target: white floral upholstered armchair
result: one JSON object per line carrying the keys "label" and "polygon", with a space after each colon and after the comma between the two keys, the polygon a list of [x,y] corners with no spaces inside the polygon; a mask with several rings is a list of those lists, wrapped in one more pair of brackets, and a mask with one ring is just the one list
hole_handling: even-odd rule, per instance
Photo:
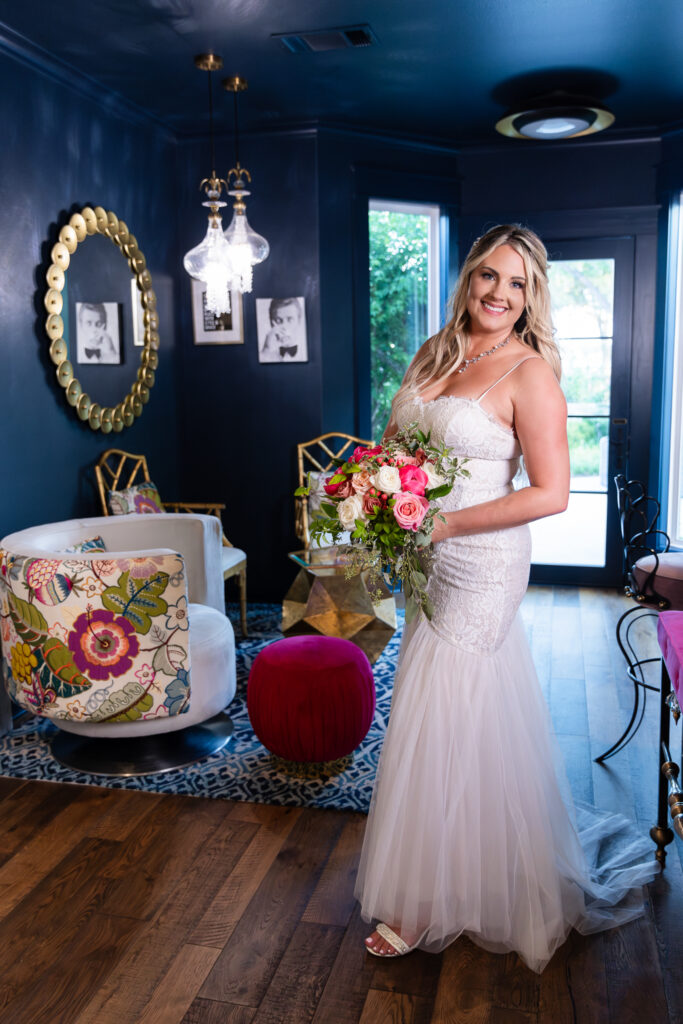
{"label": "white floral upholstered armchair", "polygon": [[225,614],[220,556],[222,533],[218,519],[210,516],[173,514],[159,516],[133,515],[75,520],[36,527],[9,536],[0,542],[0,607],[4,682],[14,703],[36,715],[51,719],[60,730],[52,742],[53,754],[70,767],[107,774],[134,774],[162,770],[198,759],[226,744],[231,732],[230,719],[221,714],[235,693],[234,634]]}

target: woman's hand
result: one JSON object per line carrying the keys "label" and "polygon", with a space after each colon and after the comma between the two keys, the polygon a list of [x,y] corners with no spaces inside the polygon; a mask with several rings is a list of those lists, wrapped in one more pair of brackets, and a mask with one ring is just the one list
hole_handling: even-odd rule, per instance
{"label": "woman's hand", "polygon": [[443,514],[446,520],[445,524],[437,512],[434,518],[434,528],[431,537],[432,544],[438,543],[455,535],[449,522],[449,513]]}

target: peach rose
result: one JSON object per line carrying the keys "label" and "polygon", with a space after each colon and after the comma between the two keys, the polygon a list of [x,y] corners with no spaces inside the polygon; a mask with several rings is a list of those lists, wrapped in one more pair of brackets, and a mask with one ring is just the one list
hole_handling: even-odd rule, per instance
{"label": "peach rose", "polygon": [[369,490],[372,485],[371,474],[365,469],[351,475],[351,485],[354,492],[362,494]]}
{"label": "peach rose", "polygon": [[394,516],[399,525],[404,529],[417,532],[425,517],[429,504],[425,498],[409,492],[399,492],[395,497],[395,502],[393,510]]}

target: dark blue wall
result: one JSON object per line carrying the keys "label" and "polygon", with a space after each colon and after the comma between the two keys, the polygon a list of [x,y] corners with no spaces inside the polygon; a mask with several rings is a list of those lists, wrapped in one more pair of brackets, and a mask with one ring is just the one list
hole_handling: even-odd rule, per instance
{"label": "dark blue wall", "polygon": [[[0,493],[0,536],[28,525],[98,513],[91,467],[102,450],[115,445],[146,453],[162,493],[177,493],[177,441],[178,433],[173,288],[176,260],[175,143],[148,124],[130,122],[99,96],[92,98],[19,61],[0,53],[0,122],[3,128],[0,183],[0,347],[3,371],[0,416],[3,458],[3,483]],[[79,421],[56,382],[44,331],[45,313],[42,302],[49,251],[69,213],[85,205],[101,205],[125,220],[145,255],[158,301],[161,340],[159,369],[149,404],[131,430],[105,436]],[[121,375],[119,367],[87,368],[92,373]],[[129,365],[128,386],[135,380],[135,369]],[[76,255],[88,253],[87,239]]]}
{"label": "dark blue wall", "polygon": [[475,215],[486,217],[501,211],[552,211],[633,207],[657,203],[657,168],[661,153],[659,139],[616,140],[607,135],[603,138],[578,140],[561,143],[537,143],[515,140],[502,140],[494,146],[473,148],[462,153],[462,211],[464,216]]}
{"label": "dark blue wall", "polygon": [[[242,139],[240,159],[252,174],[252,194],[247,200],[247,215],[252,228],[268,239],[272,250],[267,260],[254,268],[253,292],[243,295],[244,345],[193,345],[190,278],[183,274],[178,295],[178,363],[182,394],[182,426],[179,450],[184,493],[196,500],[217,500],[225,503],[224,528],[232,543],[247,550],[250,597],[281,599],[294,572],[286,554],[298,546],[293,529],[293,491],[296,485],[296,444],[321,432],[321,352],[316,141],[312,133]],[[255,299],[303,295],[305,300],[309,362],[270,365],[258,362]],[[178,211],[181,254],[199,243],[206,230],[206,211],[202,206],[197,184],[209,172],[207,143],[187,143],[179,147],[182,195]],[[217,144],[218,171],[224,175],[231,164],[232,146],[220,139]],[[232,211],[226,208],[223,223],[227,228]]]}

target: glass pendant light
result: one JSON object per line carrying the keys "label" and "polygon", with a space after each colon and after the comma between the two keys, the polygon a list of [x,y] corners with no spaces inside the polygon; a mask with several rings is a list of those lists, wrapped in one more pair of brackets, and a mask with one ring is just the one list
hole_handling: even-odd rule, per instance
{"label": "glass pendant light", "polygon": [[201,181],[200,188],[208,198],[201,204],[209,209],[208,226],[204,240],[184,255],[183,264],[187,274],[206,285],[205,301],[206,309],[217,316],[230,312],[230,297],[231,283],[235,274],[231,260],[231,249],[224,236],[220,209],[228,204],[220,198],[223,187],[228,191],[228,182],[216,177],[213,124],[213,110],[211,72],[222,68],[222,58],[212,53],[195,56],[195,66],[208,72],[212,176]]}
{"label": "glass pendant light", "polygon": [[235,165],[228,173],[227,178],[229,195],[235,198],[232,220],[224,235],[230,249],[233,271],[232,290],[243,293],[252,291],[253,276],[252,271],[253,266],[265,260],[269,254],[269,245],[265,238],[252,229],[247,219],[244,197],[250,195],[246,185],[251,183],[251,176],[248,170],[241,167],[239,157],[237,93],[247,89],[247,80],[237,75],[223,81],[224,88],[233,93],[234,101]]}

